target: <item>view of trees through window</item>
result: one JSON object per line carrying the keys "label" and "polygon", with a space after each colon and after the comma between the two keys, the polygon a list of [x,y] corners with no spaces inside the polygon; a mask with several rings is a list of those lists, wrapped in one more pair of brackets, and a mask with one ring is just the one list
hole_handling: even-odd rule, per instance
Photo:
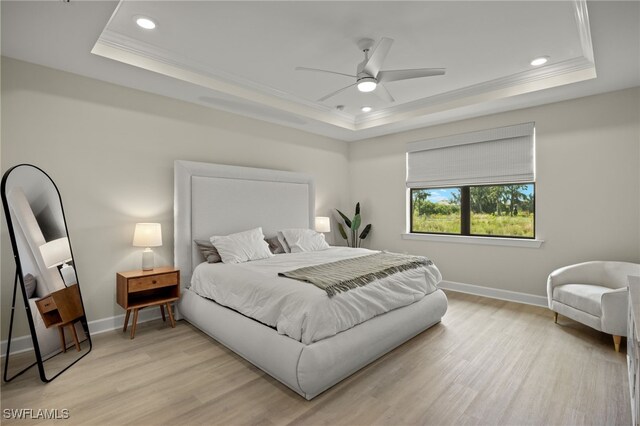
{"label": "view of trees through window", "polygon": [[411,189],[411,232],[422,233],[438,233],[468,235],[534,238],[534,184],[495,185],[489,186],[474,186],[450,188]]}
{"label": "view of trees through window", "polygon": [[445,188],[443,189],[412,189],[411,193],[412,201],[412,232],[461,234],[461,192],[460,188]]}

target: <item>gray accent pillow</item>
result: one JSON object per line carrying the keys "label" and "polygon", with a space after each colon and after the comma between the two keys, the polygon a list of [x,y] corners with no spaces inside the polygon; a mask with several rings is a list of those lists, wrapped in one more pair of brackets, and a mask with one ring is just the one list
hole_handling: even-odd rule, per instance
{"label": "gray accent pillow", "polygon": [[289,246],[284,236],[281,231],[278,231],[277,234],[278,241],[279,241],[285,252],[286,253],[290,253],[291,251]]}
{"label": "gray accent pillow", "polygon": [[265,240],[268,244],[270,250],[272,254],[276,254],[287,253],[284,249],[277,236],[272,236],[274,237],[265,238]]}
{"label": "gray accent pillow", "polygon": [[26,274],[23,278],[23,280],[27,297],[28,298],[32,298],[35,292],[37,283],[35,277],[31,274]]}
{"label": "gray accent pillow", "polygon": [[209,263],[216,263],[223,262],[217,250],[210,241],[206,240],[193,240],[202,254],[205,260]]}

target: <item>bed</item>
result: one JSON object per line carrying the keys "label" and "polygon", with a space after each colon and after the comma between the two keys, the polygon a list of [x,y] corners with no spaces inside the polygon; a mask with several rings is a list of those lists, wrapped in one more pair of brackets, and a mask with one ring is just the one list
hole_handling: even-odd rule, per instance
{"label": "bed", "polygon": [[279,230],[289,228],[312,228],[315,214],[315,190],[313,178],[305,174],[289,172],[184,161],[176,161],[174,165],[174,236],[175,264],[181,271],[182,295],[177,305],[177,315],[269,374],[305,398],[311,399],[386,353],[440,321],[447,308],[447,299],[442,291],[436,289],[414,303],[387,312],[326,338],[295,338],[279,333],[277,328],[260,322],[198,294],[189,287],[195,270],[202,262],[201,255],[193,241],[197,239],[205,240],[214,235],[225,235],[261,226],[265,235],[274,235]]}

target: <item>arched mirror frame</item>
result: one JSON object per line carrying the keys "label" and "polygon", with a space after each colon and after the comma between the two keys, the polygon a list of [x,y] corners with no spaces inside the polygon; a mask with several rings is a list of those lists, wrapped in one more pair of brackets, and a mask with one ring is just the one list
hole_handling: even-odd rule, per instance
{"label": "arched mirror frame", "polygon": [[[88,350],[59,371],[51,377],[47,377],[43,358],[41,353],[35,326],[25,287],[24,278],[12,216],[6,194],[6,184],[12,172],[21,167],[32,167],[41,173],[49,180],[56,192],[62,214],[62,218],[67,238],[69,237],[64,207],[59,189],[51,177],[40,168],[34,165],[24,163],[12,167],[3,175],[0,187],[0,192],[15,262],[15,274],[10,319],[3,378],[5,382],[9,382],[26,372],[36,364],[38,368],[39,374],[41,380],[46,383],[53,380],[87,355],[92,349],[92,343],[87,322],[77,269],[75,269],[76,278],[83,314],[80,320],[88,343]],[[36,361],[9,377],[8,373],[11,345],[18,282],[19,282],[32,340]],[[75,266],[75,259],[71,245],[69,243],[69,249]]]}

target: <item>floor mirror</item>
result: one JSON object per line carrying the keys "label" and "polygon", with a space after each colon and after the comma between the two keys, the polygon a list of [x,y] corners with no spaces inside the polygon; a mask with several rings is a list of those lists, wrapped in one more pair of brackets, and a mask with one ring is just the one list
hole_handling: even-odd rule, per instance
{"label": "floor mirror", "polygon": [[[40,168],[26,163],[10,168],[3,176],[0,190],[10,239],[15,261],[12,302],[3,378],[7,383],[36,365],[42,382],[50,382],[89,353],[92,347],[78,276],[60,194],[53,180]],[[31,342],[29,346],[28,338],[18,337],[30,331]],[[22,299],[24,310],[19,304]]]}

